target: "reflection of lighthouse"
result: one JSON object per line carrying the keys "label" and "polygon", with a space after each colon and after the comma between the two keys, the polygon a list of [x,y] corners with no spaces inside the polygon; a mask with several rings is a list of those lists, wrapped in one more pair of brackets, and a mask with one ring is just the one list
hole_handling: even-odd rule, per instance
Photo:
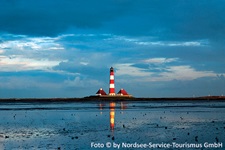
{"label": "reflection of lighthouse", "polygon": [[[109,119],[110,124],[110,128],[112,132],[113,133],[115,126],[115,118],[116,104],[115,102],[110,102],[109,105],[109,111],[110,109],[109,113],[110,119],[109,117],[110,121]],[[126,103],[122,102],[120,104],[120,109],[122,110],[121,114],[123,114],[123,110],[125,110],[127,108]],[[100,112],[101,115],[104,111],[101,111],[105,108],[105,104],[103,103],[101,103],[98,105]]]}
{"label": "reflection of lighthouse", "polygon": [[115,122],[115,104],[116,103],[112,102],[110,104],[110,129],[113,130],[114,130]]}
{"label": "reflection of lighthouse", "polygon": [[109,91],[109,95],[115,95],[115,91],[114,78],[114,70],[112,66],[110,69],[110,82]]}

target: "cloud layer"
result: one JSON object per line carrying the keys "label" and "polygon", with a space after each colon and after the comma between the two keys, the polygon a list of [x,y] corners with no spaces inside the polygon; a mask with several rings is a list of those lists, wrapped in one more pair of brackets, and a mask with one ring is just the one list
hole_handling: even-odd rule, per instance
{"label": "cloud layer", "polygon": [[220,0],[216,1],[194,0],[187,1],[183,0],[177,0],[168,2],[163,0],[142,0],[138,1],[128,0],[99,0],[95,1],[89,0],[82,1],[60,0],[37,1],[15,0],[10,1],[2,0],[0,4],[0,97],[81,97],[93,94],[102,86],[107,92],[108,87],[109,69],[112,65],[115,69],[116,89],[123,88],[135,96],[159,97],[166,96],[181,96],[221,95],[225,89],[224,85],[225,63],[225,43],[225,8],[224,1]]}
{"label": "cloud layer", "polygon": [[194,1],[196,0],[185,1],[175,0],[168,3],[164,0],[156,1],[142,0],[138,1],[128,0],[124,1],[118,0],[99,0],[95,1],[89,0],[82,1],[82,0],[73,1],[69,0],[64,1],[58,0],[48,0],[48,2],[41,0],[37,1],[33,0],[29,1],[23,0],[12,1],[2,0],[0,7],[1,11],[0,15],[1,19],[0,24],[0,29],[4,32],[8,32],[16,34],[41,35],[57,35],[71,29],[79,30],[80,29],[85,30],[89,29],[99,31],[100,27],[105,32],[110,33],[112,32],[121,35],[134,35],[143,36],[143,35],[159,37],[163,39],[173,38],[178,39],[215,39],[224,37],[224,25],[225,21],[224,12],[224,0],[206,2],[203,0]]}

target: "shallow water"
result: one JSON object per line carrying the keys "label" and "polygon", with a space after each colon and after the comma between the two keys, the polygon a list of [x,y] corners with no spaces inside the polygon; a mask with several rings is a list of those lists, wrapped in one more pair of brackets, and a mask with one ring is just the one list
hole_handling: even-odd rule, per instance
{"label": "shallow water", "polygon": [[[0,149],[12,150],[34,149],[95,149],[99,146],[104,146],[103,149],[107,149],[106,145],[112,147],[108,149],[115,149],[112,144],[121,144],[119,149],[138,149],[133,147],[127,148],[123,144],[132,144],[136,142],[140,144],[149,144],[151,141],[153,144],[162,143],[170,144],[174,143],[189,144],[201,144],[202,148],[183,147],[179,149],[207,149],[203,146],[206,142],[211,143],[223,143],[223,148],[218,147],[217,149],[224,149],[225,135],[225,102],[211,101],[154,101],[148,102],[144,101],[140,102],[123,102],[119,101],[111,102],[93,102],[53,103],[0,103]],[[173,147],[161,149],[175,149],[175,147]]]}

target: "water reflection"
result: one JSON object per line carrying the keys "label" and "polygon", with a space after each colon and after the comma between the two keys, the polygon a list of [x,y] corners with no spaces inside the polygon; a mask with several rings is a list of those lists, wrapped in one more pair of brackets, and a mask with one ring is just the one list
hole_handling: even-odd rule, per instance
{"label": "water reflection", "polygon": [[114,130],[115,122],[115,106],[116,106],[115,102],[111,102],[110,105],[110,129],[113,130]]}
{"label": "water reflection", "polygon": [[100,103],[99,106],[100,114],[104,113],[102,112],[104,105],[105,104]]}
{"label": "water reflection", "polygon": [[[109,110],[110,124],[110,130],[113,131],[115,127],[115,117],[116,103],[114,102],[110,102],[109,104],[109,108],[110,112]],[[125,110],[127,107],[125,103],[123,102],[121,102],[116,105],[120,105],[120,110]],[[99,105],[100,114],[104,113],[103,112],[103,110],[105,106],[105,104],[101,103]],[[123,114],[123,111],[120,113]]]}

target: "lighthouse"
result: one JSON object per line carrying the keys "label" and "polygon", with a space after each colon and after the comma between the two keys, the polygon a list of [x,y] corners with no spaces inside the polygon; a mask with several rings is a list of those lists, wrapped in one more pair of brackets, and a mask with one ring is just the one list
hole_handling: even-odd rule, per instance
{"label": "lighthouse", "polygon": [[110,83],[109,88],[109,95],[115,95],[115,91],[114,78],[114,70],[112,66],[110,69],[110,80],[109,85]]}
{"label": "lighthouse", "polygon": [[[124,90],[126,89],[122,89],[117,93],[115,93],[115,86],[114,73],[114,69],[112,66],[110,69],[110,75],[109,79],[110,77],[109,84],[109,92],[107,95],[105,92],[101,87],[97,92],[95,96],[99,97],[116,98],[126,97],[127,98],[132,98],[133,96],[129,94]],[[92,97],[94,96],[89,96]]]}

